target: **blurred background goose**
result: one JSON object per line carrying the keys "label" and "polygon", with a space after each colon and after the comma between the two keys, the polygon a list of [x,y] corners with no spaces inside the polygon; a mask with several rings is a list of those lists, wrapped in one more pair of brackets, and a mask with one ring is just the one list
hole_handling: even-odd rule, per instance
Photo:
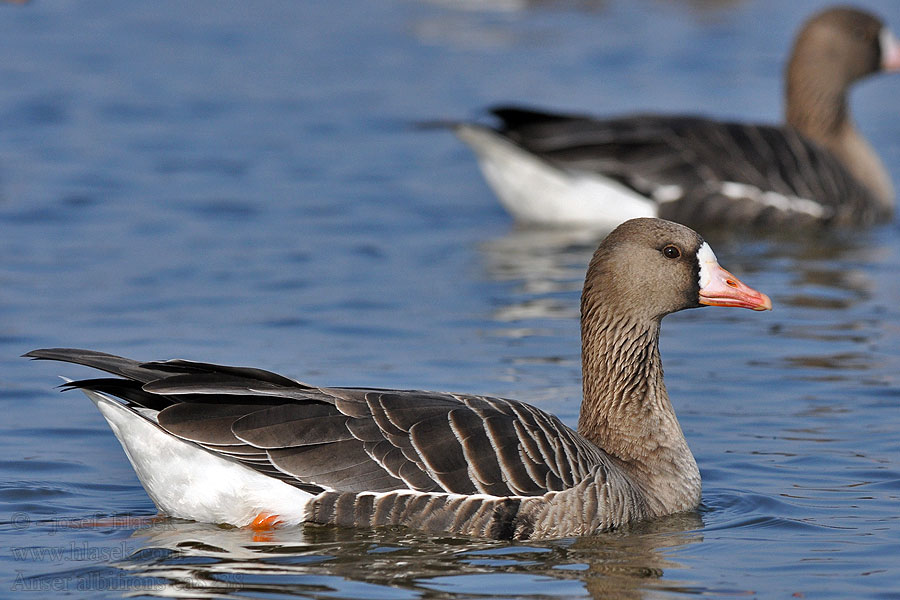
{"label": "blurred background goose", "polygon": [[835,225],[868,225],[892,218],[895,197],[891,180],[879,157],[853,124],[848,107],[848,87],[874,72],[900,70],[900,43],[878,18],[855,8],[830,8],[810,18],[798,33],[785,73],[786,125],[776,126],[726,122],[694,116],[638,115],[607,119],[544,112],[515,107],[497,107],[490,111],[500,122],[494,127],[473,123],[454,124],[455,133],[475,151],[483,174],[507,210],[520,221],[551,224],[581,223],[610,228],[632,217],[657,216],[693,226],[704,224],[790,226],[814,224]]}
{"label": "blurred background goose", "polygon": [[58,349],[34,350],[25,356],[87,365],[118,376],[69,382],[65,387],[81,389],[93,400],[116,434],[145,489],[162,512],[174,517],[255,527],[312,522],[350,526],[404,525],[418,529],[504,539],[549,538],[593,533],[637,520],[693,509],[700,503],[700,475],[667,396],[658,345],[660,320],[668,313],[704,305],[770,310],[770,298],[746,286],[720,266],[708,244],[690,228],[657,219],[635,219],[620,226],[601,243],[589,265],[582,295],[583,400],[577,433],[553,416],[525,403],[492,397],[418,391],[314,387],[267,371],[178,360],[145,363],[88,350]]}

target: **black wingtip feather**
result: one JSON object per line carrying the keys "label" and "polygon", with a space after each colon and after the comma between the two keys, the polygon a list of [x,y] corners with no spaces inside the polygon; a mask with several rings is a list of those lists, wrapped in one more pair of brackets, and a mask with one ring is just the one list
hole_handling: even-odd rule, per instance
{"label": "black wingtip feather", "polygon": [[22,357],[38,360],[55,360],[67,362],[76,362],[81,359],[82,360],[88,357],[103,358],[108,358],[126,360],[114,355],[90,350],[70,348],[46,348],[44,349],[36,349],[23,354]]}
{"label": "black wingtip feather", "polygon": [[489,112],[503,122],[505,128],[514,129],[524,125],[529,125],[537,123],[558,122],[566,121],[583,118],[581,115],[574,115],[551,113],[526,107],[513,105],[499,105],[490,107]]}
{"label": "black wingtip feather", "polygon": [[277,386],[309,389],[314,387],[304,383],[278,374],[273,372],[251,367],[240,367],[193,361],[182,359],[172,359],[164,361],[152,361],[141,363],[140,367],[155,370],[164,371],[168,373],[199,374],[213,374],[266,382]]}
{"label": "black wingtip feather", "polygon": [[136,405],[153,410],[161,410],[174,404],[175,400],[167,396],[150,393],[143,390],[140,383],[134,380],[115,378],[96,378],[82,380],[68,381],[58,386],[63,391],[78,389],[99,392],[114,396],[132,405]]}
{"label": "black wingtip feather", "polygon": [[160,373],[142,367],[138,361],[106,353],[91,350],[68,348],[50,348],[31,351],[22,356],[29,358],[41,360],[53,360],[86,366],[100,370],[129,379],[145,382],[158,378]]}

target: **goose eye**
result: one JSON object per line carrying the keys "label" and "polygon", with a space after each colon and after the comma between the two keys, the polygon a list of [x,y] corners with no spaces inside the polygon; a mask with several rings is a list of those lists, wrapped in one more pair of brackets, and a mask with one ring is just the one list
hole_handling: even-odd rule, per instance
{"label": "goose eye", "polygon": [[665,257],[672,259],[676,259],[681,256],[681,252],[677,246],[671,244],[664,247],[662,251]]}

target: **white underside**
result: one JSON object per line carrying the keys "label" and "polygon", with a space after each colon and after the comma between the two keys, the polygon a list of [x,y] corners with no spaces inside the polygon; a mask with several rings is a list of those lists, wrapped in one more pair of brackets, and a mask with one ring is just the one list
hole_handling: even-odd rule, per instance
{"label": "white underside", "polygon": [[305,520],[307,503],[313,495],[237,463],[217,456],[191,443],[177,438],[104,394],[85,390],[86,395],[94,402],[118,439],[145,489],[160,511],[173,517],[216,523],[226,523],[238,526],[248,525],[261,513],[277,515],[283,524],[296,524]]}
{"label": "white underside", "polygon": [[[599,226],[610,229],[631,218],[657,216],[659,204],[681,200],[686,192],[679,185],[660,185],[653,190],[651,199],[597,173],[559,169],[514,144],[491,129],[477,125],[461,125],[456,128],[456,134],[474,150],[485,178],[507,210],[517,219],[528,222],[562,225],[576,223]],[[744,183],[724,181],[711,183],[707,193],[716,193],[728,198],[775,208],[783,212],[803,214],[818,219],[830,217],[831,209],[814,200],[775,192]]]}
{"label": "white underside", "polygon": [[495,192],[503,205],[516,219],[528,222],[555,224],[580,223],[612,228],[631,218],[657,216],[657,206],[655,202],[612,180],[588,172],[576,173],[562,171],[511,143],[490,129],[476,125],[459,125],[456,130],[458,137],[472,147],[476,154],[485,179]]}

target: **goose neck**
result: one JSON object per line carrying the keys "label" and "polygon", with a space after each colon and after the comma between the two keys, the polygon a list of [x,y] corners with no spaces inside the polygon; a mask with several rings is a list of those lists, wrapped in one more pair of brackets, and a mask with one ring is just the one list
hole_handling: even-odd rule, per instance
{"label": "goose neck", "polygon": [[658,318],[646,319],[615,318],[601,306],[582,316],[582,357],[584,398],[578,425],[579,432],[620,462],[637,485],[644,490],[655,510],[668,511],[691,508],[699,501],[700,479],[696,463],[689,449],[666,392],[658,344],[660,322]]}
{"label": "goose neck", "polygon": [[832,73],[821,71],[829,66],[827,61],[820,61],[815,68],[793,61],[788,69],[786,101],[786,118],[787,124],[832,153],[858,182],[870,191],[883,210],[889,213],[894,207],[894,190],[889,174],[875,151],[856,128],[849,114],[847,94],[848,86]]}

